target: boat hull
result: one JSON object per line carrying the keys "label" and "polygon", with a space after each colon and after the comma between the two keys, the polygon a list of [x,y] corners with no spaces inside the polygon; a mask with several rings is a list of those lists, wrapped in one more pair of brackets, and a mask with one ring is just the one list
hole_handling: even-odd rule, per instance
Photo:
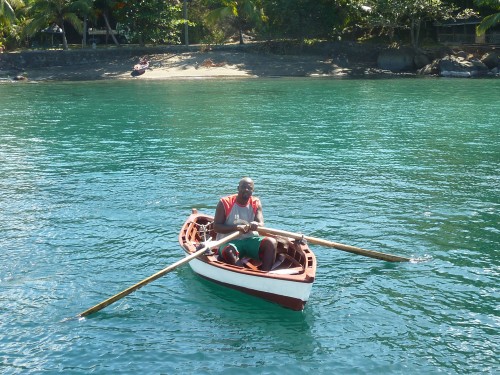
{"label": "boat hull", "polygon": [[267,278],[260,278],[253,275],[247,275],[240,272],[234,272],[224,269],[219,269],[197,259],[193,259],[189,264],[191,268],[195,273],[204,278],[217,284],[249,294],[294,310],[303,310],[308,299],[312,288],[313,283],[296,282],[288,280],[275,280]]}
{"label": "boat hull", "polygon": [[[289,239],[280,239],[278,243],[279,259],[286,259],[282,264],[268,272],[236,265],[231,265],[218,260],[217,255],[203,255],[189,262],[191,269],[200,276],[215,283],[255,296],[293,310],[303,310],[309,298],[315,277],[316,267],[316,260],[314,255],[305,244],[292,243]],[[199,225],[206,226],[213,222],[213,217],[202,214],[194,213],[188,218],[179,235],[179,242],[186,252],[186,256],[192,254],[204,239],[211,240],[216,236],[212,229],[208,229],[208,235],[201,236],[198,229]]]}
{"label": "boat hull", "polygon": [[141,63],[134,65],[132,73],[132,75],[137,76],[144,74],[149,67],[149,62],[145,62],[147,63]]}

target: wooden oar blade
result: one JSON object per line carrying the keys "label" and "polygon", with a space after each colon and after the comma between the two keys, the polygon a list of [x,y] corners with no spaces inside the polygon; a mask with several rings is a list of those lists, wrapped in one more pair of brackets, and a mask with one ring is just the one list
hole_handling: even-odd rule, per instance
{"label": "wooden oar blade", "polygon": [[408,262],[412,260],[409,258],[384,253],[360,248],[329,241],[322,239],[308,236],[298,233],[289,232],[271,228],[259,227],[257,231],[261,234],[270,234],[288,237],[295,239],[303,239],[311,243],[334,248],[344,251],[377,259],[393,262]]}
{"label": "wooden oar blade", "polygon": [[80,317],[84,317],[89,315],[102,309],[137,290],[149,283],[161,277],[172,270],[202,254],[207,248],[203,247],[203,248],[191,255],[182,259],[179,261],[167,267],[155,274],[128,288],[117,294],[94,306],[77,315]]}
{"label": "wooden oar blade", "polygon": [[217,247],[230,241],[238,237],[241,234],[238,232],[233,232],[219,241],[211,242],[192,254],[172,264],[151,276],[128,288],[117,294],[94,306],[84,311],[77,315],[78,318],[82,318],[101,310],[104,308],[153,281],[161,277],[182,265],[202,255],[208,248]]}

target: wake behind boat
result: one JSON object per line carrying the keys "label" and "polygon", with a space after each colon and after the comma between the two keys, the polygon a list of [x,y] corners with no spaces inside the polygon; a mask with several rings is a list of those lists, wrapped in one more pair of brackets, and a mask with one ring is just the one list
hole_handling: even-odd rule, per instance
{"label": "wake behind boat", "polygon": [[[272,235],[277,241],[278,245],[276,261],[271,271],[263,271],[259,269],[259,263],[249,259],[243,259],[239,265],[231,265],[219,260],[216,249],[212,249],[204,254],[190,261],[189,265],[196,274],[215,283],[249,294],[294,310],[303,310],[308,299],[315,279],[316,267],[316,258],[305,242],[277,235]],[[214,217],[200,213],[195,208],[183,225],[179,234],[179,244],[189,256],[208,243],[215,241],[216,234],[213,228]]]}

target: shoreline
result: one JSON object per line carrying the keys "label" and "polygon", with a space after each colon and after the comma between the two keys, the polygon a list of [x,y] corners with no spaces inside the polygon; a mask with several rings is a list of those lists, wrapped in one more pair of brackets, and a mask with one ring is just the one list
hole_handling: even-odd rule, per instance
{"label": "shoreline", "polygon": [[[438,77],[436,74],[418,74],[416,70],[404,71],[395,71],[379,68],[378,59],[381,52],[388,46],[376,45],[364,45],[346,42],[318,46],[314,48],[293,49],[274,51],[274,45],[256,44],[216,46],[205,50],[199,46],[118,47],[109,47],[94,49],[54,50],[35,50],[5,53],[0,54],[0,83],[23,81],[41,82],[56,81],[82,81],[138,79],[149,80],[194,79],[255,78],[293,77],[360,79]],[[149,66],[143,75],[134,74],[133,68],[143,56],[149,60]],[[430,50],[429,55],[437,56],[450,51]]]}
{"label": "shoreline", "polygon": [[[37,82],[56,81],[84,81],[142,79],[146,80],[197,79],[299,77],[369,78],[375,76],[396,76],[400,74],[376,69],[376,61],[371,60],[349,62],[345,56],[337,59],[331,56],[331,53],[303,54],[299,55],[264,53],[247,48],[237,48],[213,49],[209,51],[200,51],[199,48],[162,50],[154,49],[134,49],[128,50],[110,48],[106,50],[55,51],[35,51],[25,52],[25,57],[13,53],[11,58],[17,58],[22,64],[13,59],[9,64],[0,56],[0,82],[19,81],[33,81]],[[143,55],[148,57],[149,67],[144,74],[134,76],[133,67]],[[403,75],[415,76],[412,72]]]}
{"label": "shoreline", "polygon": [[188,52],[173,55],[167,54],[149,54],[149,65],[144,74],[133,76],[133,66],[137,64],[138,58],[130,58],[123,60],[102,61],[97,63],[88,63],[69,66],[65,65],[42,67],[28,67],[13,73],[7,74],[6,79],[10,77],[15,80],[42,81],[64,81],[115,80],[140,79],[147,80],[186,79],[245,78],[274,77],[346,77],[352,72],[352,68],[342,67],[336,65],[327,59],[319,56],[267,56],[242,53],[209,52],[205,53],[198,52],[192,53]]}

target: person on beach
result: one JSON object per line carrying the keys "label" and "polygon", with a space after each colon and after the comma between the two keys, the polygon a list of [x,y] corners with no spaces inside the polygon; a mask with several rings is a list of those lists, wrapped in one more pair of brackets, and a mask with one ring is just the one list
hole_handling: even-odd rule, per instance
{"label": "person on beach", "polygon": [[235,265],[241,260],[246,257],[261,261],[262,263],[260,268],[265,271],[271,270],[276,258],[277,241],[273,238],[260,236],[256,231],[259,226],[263,226],[264,222],[262,206],[259,198],[253,196],[254,188],[254,183],[252,179],[248,177],[244,177],[240,181],[238,186],[237,193],[221,198],[216,208],[214,223],[214,229],[217,234],[217,241],[233,232],[238,231],[243,234],[236,239],[227,244],[223,245],[219,248],[219,257],[227,263]]}

